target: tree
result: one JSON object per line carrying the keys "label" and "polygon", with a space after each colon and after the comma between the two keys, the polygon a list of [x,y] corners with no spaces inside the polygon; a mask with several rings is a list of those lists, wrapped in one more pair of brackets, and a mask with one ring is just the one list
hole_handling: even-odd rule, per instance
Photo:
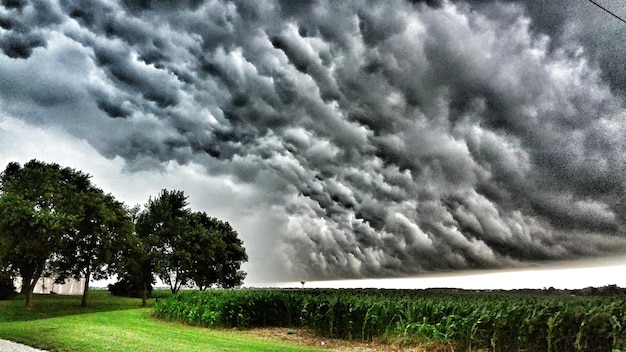
{"label": "tree", "polygon": [[189,253],[191,260],[189,271],[190,280],[193,282],[202,290],[210,286],[218,280],[219,274],[217,270],[217,253],[219,249],[219,238],[216,231],[211,231],[211,227],[214,219],[210,218],[203,212],[197,212],[188,214],[189,226],[189,230],[191,233],[190,240],[187,244],[186,249]]}
{"label": "tree", "polygon": [[217,285],[223,288],[230,288],[240,286],[246,277],[246,273],[240,269],[241,265],[249,259],[243,246],[243,242],[238,238],[238,235],[227,222],[220,224],[218,233],[221,239],[221,247],[218,253],[218,264],[219,273]]}
{"label": "tree", "polygon": [[205,212],[198,212],[191,215],[191,223],[194,234],[190,248],[191,257],[193,262],[191,277],[194,283],[202,290],[212,286],[231,288],[241,285],[246,275],[240,268],[242,263],[248,260],[242,241],[238,237],[237,232],[226,222],[210,217]]}
{"label": "tree", "polygon": [[159,255],[157,243],[147,227],[138,232],[137,229],[142,226],[149,226],[148,220],[143,218],[147,213],[139,213],[139,207],[136,207],[131,210],[132,217],[135,224],[135,231],[128,246],[126,248],[124,255],[121,256],[119,263],[116,269],[118,274],[118,284],[139,288],[142,300],[142,307],[147,307],[147,299],[155,282],[154,278],[156,257]]}
{"label": "tree", "polygon": [[[155,282],[154,277],[156,256],[158,255],[157,248],[153,240],[150,236],[142,237],[138,236],[137,227],[149,225],[147,221],[143,218],[146,212],[140,213],[140,205],[137,205],[127,211],[133,224],[133,231],[122,253],[115,262],[114,270],[118,278],[118,282],[109,286],[109,291],[114,295],[118,295],[139,296],[142,300],[142,307],[147,306],[147,299],[152,290],[152,286]],[[149,230],[145,229],[140,233],[145,234],[149,234]]]}
{"label": "tree", "polygon": [[49,265],[51,257],[59,248],[62,237],[70,231],[78,216],[71,211],[76,198],[75,193],[76,186],[90,182],[87,175],[69,168],[62,168],[57,164],[48,164],[32,160],[22,167],[17,163],[9,163],[0,176],[0,242],[3,249],[2,266],[18,273],[22,279],[22,292],[26,297],[26,307],[32,307],[33,290],[37,282]]}
{"label": "tree", "polygon": [[172,191],[162,190],[158,197],[154,199],[150,198],[145,211],[139,215],[136,227],[137,235],[146,251],[145,258],[153,258],[154,271],[164,283],[169,285],[172,293],[176,293],[181,287],[195,284],[202,289],[215,285],[221,287],[234,287],[241,284],[246,274],[240,270],[240,265],[248,259],[242,242],[237,234],[228,223],[209,217],[205,212],[193,212],[187,208],[187,198],[182,191]]}
{"label": "tree", "polygon": [[77,191],[77,200],[75,212],[80,215],[73,228],[62,237],[58,258],[55,264],[57,275],[56,282],[62,283],[68,278],[80,279],[85,278],[81,307],[86,307],[90,281],[92,277],[96,279],[107,279],[114,271],[114,265],[120,261],[120,256],[130,243],[134,225],[130,216],[129,210],[123,203],[116,201],[114,197],[93,186],[82,185],[88,187]]}
{"label": "tree", "polygon": [[[108,290],[113,296],[128,297],[142,298],[146,297],[151,294],[152,290],[152,285],[147,286],[147,292],[148,293],[144,294],[144,288],[142,287],[140,282],[135,281],[133,277],[129,276],[126,276],[119,279],[116,283],[108,285]],[[146,301],[141,306],[147,306]]]}
{"label": "tree", "polygon": [[156,199],[150,198],[146,207],[146,211],[140,214],[137,223],[137,234],[147,251],[147,256],[153,260],[155,272],[162,281],[170,286],[172,293],[176,293],[183,286],[189,284],[190,278],[188,274],[191,263],[191,259],[186,248],[190,234],[190,229],[188,219],[187,198],[182,191],[170,191],[163,189]]}

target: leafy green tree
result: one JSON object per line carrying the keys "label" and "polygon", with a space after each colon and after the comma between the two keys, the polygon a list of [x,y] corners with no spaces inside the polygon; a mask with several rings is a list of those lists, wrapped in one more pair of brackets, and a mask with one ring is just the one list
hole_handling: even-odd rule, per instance
{"label": "leafy green tree", "polygon": [[219,275],[217,266],[218,262],[218,252],[220,247],[219,236],[216,230],[216,219],[209,217],[205,212],[197,212],[189,214],[190,227],[193,232],[193,240],[188,247],[192,261],[192,268],[194,269],[190,275],[194,283],[202,290],[206,289],[218,281]]}
{"label": "leafy green tree", "polygon": [[242,285],[243,281],[246,277],[246,273],[240,269],[242,264],[248,260],[248,257],[243,246],[243,242],[239,239],[237,234],[228,223],[224,223],[220,228],[220,233],[222,247],[218,253],[218,260],[219,276],[217,284],[219,287],[226,288],[236,287]]}
{"label": "leafy green tree", "polygon": [[182,191],[172,191],[162,190],[158,197],[154,199],[150,198],[145,211],[139,214],[136,227],[137,236],[140,240],[144,249],[145,258],[153,264],[154,271],[163,282],[169,285],[172,293],[178,292],[181,287],[196,285],[202,289],[212,286],[231,287],[241,285],[246,273],[240,270],[240,265],[248,259],[242,242],[237,234],[228,223],[209,217],[205,212],[193,212],[187,208],[187,198]]}
{"label": "leafy green tree", "polygon": [[182,191],[170,191],[163,189],[157,198],[150,198],[146,207],[146,211],[140,214],[137,223],[137,234],[147,251],[147,258],[153,260],[155,272],[162,281],[170,286],[172,293],[176,293],[183,286],[189,284],[190,278],[188,274],[191,266],[191,257],[186,249],[191,233],[188,219],[187,198]]}
{"label": "leafy green tree", "polygon": [[[129,246],[127,246],[125,252],[116,268],[120,285],[125,285],[138,288],[141,292],[142,306],[146,307],[148,298],[152,289],[152,286],[155,282],[154,275],[156,270],[155,265],[156,259],[159,254],[157,243],[152,236],[140,237],[138,232],[135,232]],[[137,227],[146,225],[145,219],[140,221],[143,217],[140,215],[133,219]],[[145,229],[141,234],[149,234]]]}
{"label": "leafy green tree", "polygon": [[191,277],[194,283],[202,290],[214,286],[225,288],[232,288],[242,284],[246,274],[240,268],[242,264],[248,260],[243,243],[238,237],[237,232],[226,222],[210,217],[205,212],[197,212],[190,215],[192,228],[195,232],[189,248],[193,263]]}
{"label": "leafy green tree", "polygon": [[154,278],[156,257],[158,256],[157,245],[149,229],[144,229],[140,232],[146,236],[140,237],[137,230],[140,226],[149,226],[146,218],[145,220],[146,212],[141,212],[141,206],[137,205],[129,210],[129,214],[134,225],[134,230],[122,254],[115,263],[114,270],[118,278],[118,283],[109,286],[109,291],[115,295],[124,295],[135,296],[139,295],[142,299],[142,307],[147,306],[147,300],[152,290],[152,286],[155,282]]}
{"label": "leafy green tree", "polygon": [[72,211],[76,197],[76,188],[89,183],[87,175],[69,168],[62,168],[57,164],[48,164],[32,160],[22,167],[17,163],[9,163],[0,176],[0,241],[2,249],[2,266],[19,274],[22,279],[22,292],[26,297],[26,307],[32,307],[33,290],[37,282],[47,268],[54,253],[59,249],[62,237],[70,232],[79,215]]}
{"label": "leafy green tree", "polygon": [[106,279],[114,273],[115,264],[119,262],[121,255],[130,244],[134,226],[128,209],[123,203],[116,201],[114,197],[95,187],[85,185],[88,189],[78,190],[76,195],[78,200],[75,211],[80,215],[73,228],[62,237],[60,249],[55,266],[57,273],[57,282],[62,283],[68,278],[76,279],[85,278],[81,307],[87,306],[87,298],[89,290],[89,283],[92,277],[96,279]]}

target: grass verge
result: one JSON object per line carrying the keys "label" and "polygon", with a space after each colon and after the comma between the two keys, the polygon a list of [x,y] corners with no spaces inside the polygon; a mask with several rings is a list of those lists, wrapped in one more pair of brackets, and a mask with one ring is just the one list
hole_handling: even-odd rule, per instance
{"label": "grass verge", "polygon": [[80,308],[80,296],[44,295],[35,297],[35,307],[30,310],[23,308],[24,303],[22,299],[16,299],[12,301],[0,301],[0,338],[11,340],[51,351],[217,351],[318,351],[312,348],[300,346],[275,339],[240,334],[237,330],[212,330],[187,326],[177,323],[165,322],[152,318],[152,308],[139,308],[139,300],[111,296],[105,291],[95,291],[90,293],[90,308]]}

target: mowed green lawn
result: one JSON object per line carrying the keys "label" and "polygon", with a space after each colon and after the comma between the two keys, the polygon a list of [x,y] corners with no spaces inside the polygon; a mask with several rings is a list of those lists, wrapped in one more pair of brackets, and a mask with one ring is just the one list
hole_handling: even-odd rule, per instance
{"label": "mowed green lawn", "polygon": [[241,334],[236,330],[213,330],[157,320],[151,316],[152,308],[140,308],[140,300],[110,296],[106,291],[90,291],[88,308],[79,308],[81,296],[49,295],[37,295],[34,299],[34,307],[31,311],[23,308],[24,300],[19,298],[11,301],[0,301],[0,339],[7,339],[50,351],[320,351],[314,348],[298,346],[279,339],[271,339]]}

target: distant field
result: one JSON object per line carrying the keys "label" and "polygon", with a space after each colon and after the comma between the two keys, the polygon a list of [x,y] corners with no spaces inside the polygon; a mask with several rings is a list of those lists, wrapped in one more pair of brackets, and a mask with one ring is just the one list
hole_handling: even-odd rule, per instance
{"label": "distant field", "polygon": [[90,308],[80,308],[80,296],[50,295],[36,295],[34,310],[23,309],[24,301],[18,298],[12,301],[0,301],[0,337],[51,351],[188,351],[315,351],[315,349],[300,346],[276,339],[248,334],[242,334],[235,330],[212,330],[161,321],[152,317],[152,308],[139,308],[140,300],[114,297],[105,291],[92,291],[90,295]]}
{"label": "distant field", "polygon": [[568,293],[546,291],[540,294],[533,292],[480,292],[377,290],[257,290],[186,292],[158,301],[155,307],[157,316],[194,325],[246,328],[255,327],[304,327],[326,337],[366,341],[388,341],[411,344],[435,342],[456,351],[494,351],[607,352],[624,351],[626,346],[626,296],[620,292],[603,296],[590,294],[581,296]]}

